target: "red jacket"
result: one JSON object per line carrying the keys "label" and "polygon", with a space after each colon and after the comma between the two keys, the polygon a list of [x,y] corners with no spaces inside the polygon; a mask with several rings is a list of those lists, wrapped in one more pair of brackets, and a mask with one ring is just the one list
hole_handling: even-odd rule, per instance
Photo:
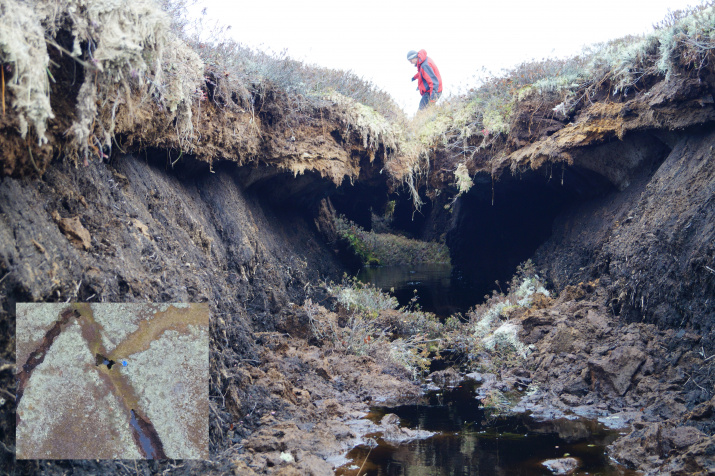
{"label": "red jacket", "polygon": [[432,60],[427,57],[427,52],[423,49],[418,52],[418,60],[416,65],[418,72],[412,79],[418,79],[418,87],[421,94],[429,93],[430,95],[434,92],[442,93],[442,79],[438,69]]}

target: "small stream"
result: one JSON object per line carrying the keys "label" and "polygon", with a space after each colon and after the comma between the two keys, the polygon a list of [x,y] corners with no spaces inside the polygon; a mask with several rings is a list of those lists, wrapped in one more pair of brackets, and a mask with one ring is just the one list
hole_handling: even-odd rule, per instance
{"label": "small stream", "polygon": [[453,272],[453,268],[447,264],[419,264],[409,265],[374,267],[366,267],[361,269],[357,275],[358,280],[364,283],[370,283],[386,291],[394,289],[392,293],[397,299],[401,306],[408,305],[415,295],[422,310],[431,312],[444,319],[457,312],[464,313],[472,306],[483,300],[483,296],[477,294],[476,290],[471,288],[457,275]]}
{"label": "small stream", "polygon": [[[500,475],[529,476],[558,474],[618,476],[630,476],[638,473],[613,464],[606,455],[605,448],[618,437],[618,431],[607,429],[597,421],[574,417],[548,421],[538,421],[525,414],[495,417],[488,414],[476,397],[477,382],[468,379],[454,389],[428,391],[419,403],[394,407],[373,407],[367,417],[377,425],[387,413],[397,414],[401,427],[435,432],[434,436],[402,443],[391,443],[384,440],[380,432],[368,435],[378,446],[360,445],[352,449],[347,456],[352,462],[336,469],[336,475],[345,476],[361,475]],[[404,307],[416,295],[422,309],[434,313],[443,319],[457,312],[464,312],[483,299],[453,275],[449,265],[417,265],[365,268],[357,275],[360,282],[369,282],[384,290],[393,289],[392,293]],[[546,467],[543,462],[561,458],[575,458],[579,463],[575,472],[557,473]]]}
{"label": "small stream", "polygon": [[619,432],[607,429],[596,421],[578,418],[539,422],[526,415],[502,417],[490,417],[475,398],[476,382],[468,381],[451,390],[429,391],[419,404],[390,407],[374,407],[367,417],[377,424],[387,413],[395,413],[400,419],[400,426],[436,432],[432,437],[399,444],[390,443],[383,440],[380,433],[365,435],[374,439],[378,446],[359,445],[346,455],[352,462],[337,469],[336,476],[358,475],[499,475],[530,476],[559,474],[551,471],[542,463],[547,460],[568,457],[577,459],[580,464],[574,475],[630,476],[638,473],[613,464],[605,453],[605,447],[617,438]]}

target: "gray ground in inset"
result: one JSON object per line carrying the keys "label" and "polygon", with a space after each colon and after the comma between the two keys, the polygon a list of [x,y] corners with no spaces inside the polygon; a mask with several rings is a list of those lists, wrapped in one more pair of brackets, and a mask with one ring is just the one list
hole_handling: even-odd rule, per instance
{"label": "gray ground in inset", "polygon": [[[17,430],[17,458],[22,459],[132,459],[143,458],[134,440],[127,406],[131,400],[116,393],[122,393],[108,376],[98,370],[95,357],[77,321],[72,319],[54,340],[41,363],[33,370],[17,408],[20,421]],[[154,425],[167,457],[179,459],[208,459],[208,305],[196,304],[181,312],[206,313],[200,322],[176,327],[168,325],[135,351],[122,358],[128,362],[126,367],[119,359],[110,372],[122,372],[141,413]],[[135,341],[142,322],[156,317],[159,306],[146,304],[94,304],[91,309],[95,319],[104,328],[100,339],[110,353],[119,344]],[[47,331],[52,328],[63,310],[72,308],[69,304],[33,304],[17,304],[17,342],[18,370],[41,343]]]}

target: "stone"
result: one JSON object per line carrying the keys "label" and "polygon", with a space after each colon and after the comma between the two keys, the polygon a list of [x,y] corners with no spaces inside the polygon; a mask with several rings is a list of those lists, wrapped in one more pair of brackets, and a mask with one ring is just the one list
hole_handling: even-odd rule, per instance
{"label": "stone", "polygon": [[434,372],[429,375],[433,382],[441,388],[444,388],[456,386],[462,379],[462,376],[458,372],[451,368],[447,368],[449,369]]}
{"label": "stone", "polygon": [[618,395],[623,396],[627,392],[631,385],[633,377],[645,360],[646,356],[641,350],[635,347],[630,346],[628,347],[619,347],[615,349],[608,355],[600,359],[593,359],[589,360],[588,364],[595,378],[604,382],[615,390]]}
{"label": "stone", "polygon": [[576,458],[570,457],[565,458],[553,459],[543,461],[541,464],[551,471],[554,475],[568,475],[573,474],[573,472],[581,466],[581,462]]}
{"label": "stone", "polygon": [[707,438],[705,434],[696,428],[691,426],[681,426],[679,427],[669,428],[662,431],[663,439],[667,441],[674,448],[681,450],[701,441]]}

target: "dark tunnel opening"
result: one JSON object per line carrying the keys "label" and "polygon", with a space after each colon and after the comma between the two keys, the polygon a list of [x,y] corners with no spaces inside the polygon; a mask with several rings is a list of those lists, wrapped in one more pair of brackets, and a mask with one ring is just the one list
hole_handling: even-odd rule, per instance
{"label": "dark tunnel opening", "polygon": [[572,167],[559,170],[557,179],[550,173],[545,177],[542,172],[530,171],[518,177],[508,177],[493,183],[488,175],[477,175],[473,188],[455,203],[453,222],[445,240],[451,251],[454,278],[473,295],[473,303],[477,304],[493,290],[506,292],[508,284],[520,264],[532,257],[536,251],[551,236],[554,219],[566,209],[580,202],[611,191],[613,187],[602,177],[587,170]]}
{"label": "dark tunnel opening", "polygon": [[372,230],[372,214],[379,216],[384,215],[386,204],[388,201],[388,189],[386,183],[368,183],[358,182],[353,185],[344,184],[339,188],[329,197],[338,215],[343,215],[349,220],[367,230]]}

